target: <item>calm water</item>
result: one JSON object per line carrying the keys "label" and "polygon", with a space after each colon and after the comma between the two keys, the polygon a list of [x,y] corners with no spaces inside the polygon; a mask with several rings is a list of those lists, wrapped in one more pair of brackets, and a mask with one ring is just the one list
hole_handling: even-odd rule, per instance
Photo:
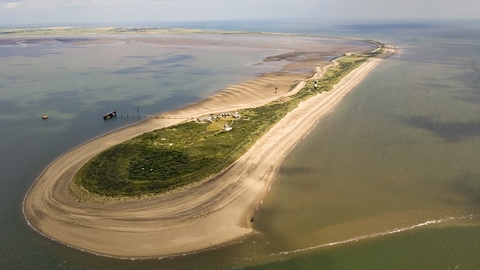
{"label": "calm water", "polygon": [[[154,114],[161,108],[167,110],[193,102],[225,86],[274,67],[254,66],[263,52],[243,52],[241,57],[224,61],[229,54],[222,55],[176,51],[162,52],[153,47],[140,52],[136,44],[130,44],[118,55],[108,48],[81,47],[73,54],[66,44],[0,49],[0,195],[1,251],[0,264],[1,269],[226,269],[237,268],[260,269],[476,269],[480,268],[480,107],[480,74],[474,70],[480,66],[480,28],[461,25],[439,26],[435,24],[347,25],[323,28],[310,24],[291,25],[289,31],[370,38],[396,44],[404,52],[385,61],[328,116],[321,120],[315,130],[291,152],[280,169],[277,179],[256,217],[257,234],[225,247],[179,257],[132,261],[99,257],[72,249],[48,240],[34,232],[25,224],[21,210],[23,196],[40,171],[59,155],[90,138],[138,120],[121,118],[105,122],[98,116],[113,108],[131,114]],[[264,24],[228,25],[224,28],[277,31],[283,24]],[[219,75],[218,80],[204,79],[205,74]],[[38,120],[44,113],[52,117],[47,121]],[[214,25],[199,25],[205,28],[222,28]],[[74,62],[75,71],[68,64]]]}

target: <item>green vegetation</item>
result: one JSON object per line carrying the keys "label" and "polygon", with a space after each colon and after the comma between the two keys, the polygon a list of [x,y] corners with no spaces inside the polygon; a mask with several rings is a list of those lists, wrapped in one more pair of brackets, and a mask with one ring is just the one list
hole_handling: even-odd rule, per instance
{"label": "green vegetation", "polygon": [[[139,196],[145,194],[153,194],[165,192],[216,175],[229,166],[251,147],[257,140],[290,111],[294,109],[302,101],[321,92],[330,90],[343,77],[370,57],[381,52],[347,56],[338,60],[336,65],[329,68],[322,78],[317,81],[318,87],[314,90],[314,82],[310,80],[303,89],[290,97],[284,97],[263,106],[239,111],[241,117],[237,118],[230,116],[214,119],[213,123],[207,122],[192,121],[146,133],[133,139],[112,147],[98,155],[88,162],[74,177],[74,183],[92,193],[105,196]],[[228,132],[222,129],[225,123],[230,124],[233,130]]]}

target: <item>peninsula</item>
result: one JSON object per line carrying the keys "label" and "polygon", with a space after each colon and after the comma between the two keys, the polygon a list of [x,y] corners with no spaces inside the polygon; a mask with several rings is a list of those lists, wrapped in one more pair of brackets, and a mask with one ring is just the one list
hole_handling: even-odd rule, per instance
{"label": "peninsula", "polygon": [[[359,50],[346,46],[336,49],[335,54],[347,55],[352,59],[361,59],[347,74],[341,73],[330,75],[339,79],[329,92],[316,93],[314,83],[324,77],[332,63],[324,60],[324,54],[311,48],[307,51],[300,50],[276,56],[287,64],[280,73],[267,74],[237,86],[230,87],[205,100],[163,115],[183,115],[190,119],[221,112],[259,107],[271,103],[283,104],[307,91],[311,91],[307,98],[303,98],[285,115],[252,142],[250,148],[218,174],[176,189],[158,194],[154,193],[139,193],[129,197],[96,194],[71,181],[77,173],[90,160],[107,149],[148,132],[179,124],[186,119],[162,117],[148,119],[136,125],[127,127],[91,140],[66,153],[50,164],[38,178],[24,199],[24,212],[29,225],[40,233],[54,240],[79,249],[106,256],[136,258],[147,258],[192,252],[224,244],[252,233],[253,216],[274,180],[277,169],[284,157],[316,124],[322,116],[332,111],[345,95],[363,80],[377,64],[394,52],[394,47],[381,45],[372,52]],[[288,68],[298,69],[299,65],[314,70],[313,74],[289,72]]]}

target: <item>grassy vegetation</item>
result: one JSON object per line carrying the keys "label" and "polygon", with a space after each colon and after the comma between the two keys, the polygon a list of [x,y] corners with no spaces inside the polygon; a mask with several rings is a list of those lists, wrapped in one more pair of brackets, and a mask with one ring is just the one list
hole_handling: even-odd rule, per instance
{"label": "grassy vegetation", "polygon": [[[378,51],[374,53],[347,56],[338,60],[338,65],[332,66],[317,83],[317,90],[313,86],[314,82],[310,81],[302,90],[289,98],[282,98],[263,106],[239,111],[241,118],[226,117],[215,119],[213,123],[201,123],[192,121],[150,132],[118,145],[111,147],[88,162],[74,177],[74,183],[92,193],[105,196],[137,196],[145,194],[153,194],[165,192],[209,177],[219,173],[230,165],[244,153],[265,133],[275,124],[302,101],[321,92],[329,90],[347,74],[370,57],[382,52]],[[232,126],[232,131],[227,132],[222,129],[225,122]]]}

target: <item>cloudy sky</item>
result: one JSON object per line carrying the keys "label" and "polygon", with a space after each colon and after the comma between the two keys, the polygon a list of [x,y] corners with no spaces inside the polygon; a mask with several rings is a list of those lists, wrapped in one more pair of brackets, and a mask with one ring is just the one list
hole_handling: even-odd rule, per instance
{"label": "cloudy sky", "polygon": [[307,18],[330,19],[334,18],[345,19],[363,19],[367,20],[386,19],[480,19],[480,0],[0,0],[0,27],[16,25],[24,26],[29,25],[63,25],[89,23],[94,24],[131,23],[181,21],[204,21],[250,19],[298,19]]}

